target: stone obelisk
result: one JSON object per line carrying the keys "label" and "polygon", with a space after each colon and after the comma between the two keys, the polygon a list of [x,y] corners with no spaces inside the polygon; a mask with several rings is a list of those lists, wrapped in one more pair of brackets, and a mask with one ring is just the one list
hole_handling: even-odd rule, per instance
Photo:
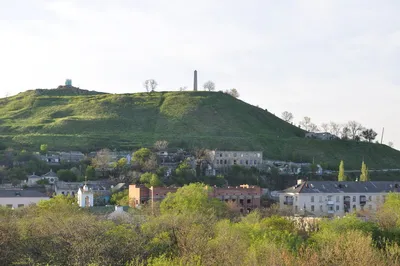
{"label": "stone obelisk", "polygon": [[194,91],[197,91],[197,70],[195,70],[194,73]]}

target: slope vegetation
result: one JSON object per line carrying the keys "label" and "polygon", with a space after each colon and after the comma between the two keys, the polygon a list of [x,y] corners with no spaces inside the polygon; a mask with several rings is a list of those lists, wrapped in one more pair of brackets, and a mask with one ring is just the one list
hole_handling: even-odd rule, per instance
{"label": "slope vegetation", "polygon": [[204,147],[215,149],[244,150],[262,150],[267,158],[310,162],[314,159],[316,163],[325,163],[334,168],[342,158],[348,167],[358,168],[363,157],[371,168],[394,168],[400,166],[400,153],[383,145],[342,141],[321,141],[304,139],[304,131],[280,119],[267,111],[238,100],[229,95],[219,92],[165,92],[126,94],[106,94],[72,88],[60,87],[53,90],[30,90],[12,97],[0,99],[0,141],[7,146],[37,150],[40,144],[45,143],[53,150],[78,150],[87,151],[102,148],[131,149],[143,146],[151,146],[156,140],[165,139],[170,142],[170,146],[183,148]]}

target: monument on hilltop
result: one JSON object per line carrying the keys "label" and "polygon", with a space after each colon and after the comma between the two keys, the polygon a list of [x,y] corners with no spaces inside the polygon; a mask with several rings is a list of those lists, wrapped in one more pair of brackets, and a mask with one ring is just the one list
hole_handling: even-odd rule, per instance
{"label": "monument on hilltop", "polygon": [[65,86],[70,87],[72,87],[72,80],[70,79],[66,79],[65,84]]}
{"label": "monument on hilltop", "polygon": [[194,91],[197,91],[197,70],[195,70],[194,73]]}

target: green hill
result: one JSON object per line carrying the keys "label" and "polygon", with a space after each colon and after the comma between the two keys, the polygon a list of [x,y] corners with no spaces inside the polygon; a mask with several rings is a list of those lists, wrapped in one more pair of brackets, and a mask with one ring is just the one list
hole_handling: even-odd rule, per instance
{"label": "green hill", "polygon": [[131,149],[144,146],[151,146],[155,141],[163,139],[170,141],[170,147],[180,147],[184,148],[203,147],[214,149],[245,150],[262,150],[266,158],[311,162],[314,158],[316,163],[324,163],[336,168],[342,158],[347,168],[359,168],[363,157],[370,168],[400,168],[400,152],[383,145],[349,141],[324,141],[304,139],[304,131],[283,121],[267,111],[248,104],[222,92],[165,92],[126,94],[107,94],[65,87],[51,90],[31,90],[11,97],[0,99],[0,142],[7,146],[37,150],[41,144],[46,143],[51,150],[96,150],[104,147],[122,149]]}

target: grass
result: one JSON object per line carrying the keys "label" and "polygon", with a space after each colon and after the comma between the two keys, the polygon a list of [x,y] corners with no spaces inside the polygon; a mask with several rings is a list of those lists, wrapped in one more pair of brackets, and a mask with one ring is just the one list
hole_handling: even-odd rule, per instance
{"label": "grass", "polygon": [[342,158],[347,168],[359,169],[363,157],[370,168],[400,168],[400,152],[383,145],[348,141],[321,141],[304,139],[304,131],[280,119],[267,111],[251,105],[220,92],[165,92],[126,94],[105,94],[71,88],[62,87],[53,90],[30,90],[12,97],[0,99],[0,141],[6,145],[21,149],[38,150],[40,144],[47,143],[51,150],[76,150],[89,151],[106,147],[114,149],[133,149],[145,146],[150,146],[157,140],[164,139],[170,141],[170,147],[188,148],[203,147],[214,149],[245,150],[262,150],[266,158],[310,162],[314,159],[316,163],[324,163],[331,168],[336,168]]}

